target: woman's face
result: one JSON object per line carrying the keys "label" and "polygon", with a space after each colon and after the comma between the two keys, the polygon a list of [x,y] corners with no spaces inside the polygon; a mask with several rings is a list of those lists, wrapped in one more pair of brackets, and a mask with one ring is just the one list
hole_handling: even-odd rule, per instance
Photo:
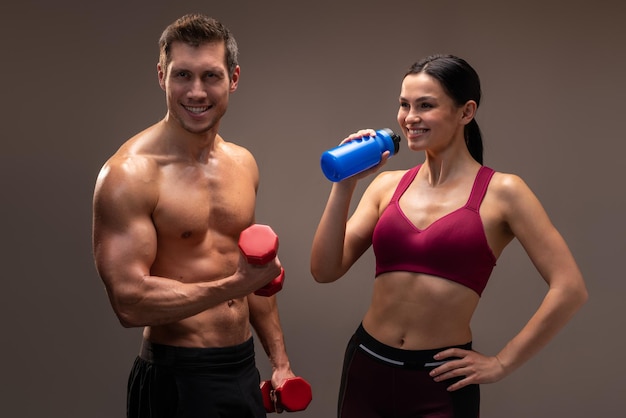
{"label": "woman's face", "polygon": [[399,125],[408,141],[408,147],[413,150],[429,150],[436,151],[445,149],[454,141],[458,139],[464,140],[464,127],[467,122],[463,122],[463,108],[456,105],[437,80],[424,73],[407,75],[402,83],[399,101],[400,106],[397,117]]}

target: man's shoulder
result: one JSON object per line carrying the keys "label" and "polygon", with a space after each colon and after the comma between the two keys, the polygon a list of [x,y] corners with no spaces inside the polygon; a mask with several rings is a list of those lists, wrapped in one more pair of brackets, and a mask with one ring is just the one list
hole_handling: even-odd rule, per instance
{"label": "man's shoulder", "polygon": [[120,147],[103,165],[98,175],[96,183],[96,191],[101,194],[115,196],[124,196],[144,194],[148,192],[149,186],[156,183],[159,177],[159,165],[155,157],[146,153],[134,152],[128,141]]}
{"label": "man's shoulder", "polygon": [[150,153],[133,150],[131,144],[127,142],[114,153],[106,162],[103,168],[118,175],[127,176],[143,176],[157,171],[158,167],[158,156]]}
{"label": "man's shoulder", "polygon": [[247,154],[252,155],[251,151],[244,145],[239,143],[224,139],[221,135],[218,135],[217,138],[223,149],[225,151],[229,154]]}
{"label": "man's shoulder", "polygon": [[233,160],[238,164],[247,165],[256,165],[256,161],[254,155],[249,149],[242,145],[232,142],[226,141],[222,139],[221,144],[222,149],[223,153]]}
{"label": "man's shoulder", "polygon": [[112,154],[106,162],[104,167],[110,170],[114,170],[121,175],[129,175],[146,174],[154,171],[158,169],[159,161],[163,157],[162,153],[155,149],[155,144],[159,143],[158,139],[160,135],[156,125],[154,125],[136,134],[122,143],[120,147]]}
{"label": "man's shoulder", "polygon": [[159,170],[157,165],[150,157],[118,151],[104,164],[97,177],[94,192],[94,209],[100,212],[113,210],[118,213],[123,212],[131,208],[142,208],[142,213],[147,213],[152,210],[158,199]]}

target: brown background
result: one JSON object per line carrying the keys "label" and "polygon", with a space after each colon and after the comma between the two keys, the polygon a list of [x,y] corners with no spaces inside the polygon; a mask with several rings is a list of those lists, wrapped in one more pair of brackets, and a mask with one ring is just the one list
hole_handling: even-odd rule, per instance
{"label": "brown background", "polygon": [[[315,398],[307,411],[293,416],[318,418],[334,416],[343,349],[369,302],[374,273],[371,252],[336,284],[316,285],[308,270],[310,243],[330,187],[319,169],[319,154],[361,127],[397,128],[395,118],[401,76],[411,62],[433,52],[455,53],[467,59],[481,75],[485,97],[477,118],[484,132],[487,166],[521,175],[536,192],[577,258],[590,290],[590,302],[546,349],[506,380],[482,387],[484,417],[603,417],[624,415],[626,337],[624,331],[626,201],[624,190],[624,112],[626,66],[624,8],[621,1],[449,1],[389,0],[378,2],[348,1],[109,1],[103,2],[26,0],[0,5],[2,45],[0,62],[2,147],[0,163],[2,270],[0,313],[3,319],[0,406],[5,417],[123,417],[127,374],[140,343],[140,330],[122,328],[115,318],[93,265],[91,250],[91,200],[94,182],[101,164],[125,139],[164,116],[164,97],[156,80],[157,40],[164,26],[186,12],[201,11],[222,20],[235,34],[241,49],[242,79],[222,126],[222,136],[247,147],[256,155],[262,175],[257,220],[272,225],[281,238],[280,256],[287,273],[287,284],[278,298],[293,369],[312,383]],[[500,259],[474,320],[475,348],[493,355],[516,333],[538,306],[546,288],[519,244],[513,243]],[[423,158],[403,147],[387,168],[409,168]],[[260,351],[257,359],[263,377],[270,376],[266,358]]]}

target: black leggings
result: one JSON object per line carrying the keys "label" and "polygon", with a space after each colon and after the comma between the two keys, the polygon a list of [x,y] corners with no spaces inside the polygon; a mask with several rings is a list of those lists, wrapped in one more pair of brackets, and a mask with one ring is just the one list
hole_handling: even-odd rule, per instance
{"label": "black leggings", "polygon": [[[345,355],[339,397],[338,418],[474,418],[479,417],[480,394],[478,385],[469,385],[452,393],[445,389],[453,383],[453,379],[436,383],[428,373],[440,364],[433,359],[434,355],[446,348],[427,350],[403,350],[384,345],[369,335],[361,325],[348,343]],[[470,350],[471,343],[457,347]]]}
{"label": "black leggings", "polygon": [[151,343],[147,341],[143,342],[140,354],[136,359],[129,377],[127,400],[127,418],[218,418],[266,418],[260,388],[260,376],[255,364],[253,338],[237,346],[222,348],[197,348],[175,347]]}

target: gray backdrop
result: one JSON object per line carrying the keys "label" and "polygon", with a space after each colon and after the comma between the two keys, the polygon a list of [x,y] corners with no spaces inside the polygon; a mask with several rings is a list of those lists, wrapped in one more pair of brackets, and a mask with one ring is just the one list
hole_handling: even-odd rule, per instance
{"label": "gray backdrop", "polygon": [[[156,77],[157,40],[164,26],[186,12],[201,11],[222,20],[234,33],[241,47],[241,81],[222,126],[223,137],[248,147],[257,157],[262,177],[256,219],[273,226],[281,240],[280,256],[287,273],[286,285],[278,299],[293,370],[313,384],[314,399],[308,410],[293,416],[320,418],[334,416],[344,346],[368,305],[373,278],[372,253],[368,253],[341,281],[321,286],[309,274],[310,243],[330,187],[319,169],[319,155],[353,131],[365,127],[396,129],[397,98],[403,72],[414,60],[438,51],[464,56],[482,76],[484,100],[477,117],[485,135],[485,163],[498,170],[520,174],[534,189],[575,254],[590,289],[590,302],[546,349],[506,380],[482,387],[484,417],[601,417],[625,414],[623,309],[626,208],[623,183],[625,74],[626,66],[624,11],[621,1],[423,1],[419,0],[353,1],[114,1],[98,2],[25,0],[1,5],[2,144],[0,166],[2,263],[1,314],[5,319],[0,346],[3,362],[0,407],[6,417],[123,417],[127,375],[140,343],[140,329],[123,329],[116,320],[94,267],[91,250],[91,200],[95,178],[103,162],[125,139],[163,117],[166,105]],[[537,307],[547,288],[515,241],[500,259],[474,320],[475,348],[493,355],[517,332]],[[408,168],[423,159],[404,148],[387,164],[389,169]],[[259,350],[257,359],[263,377],[270,376],[266,357]]]}

